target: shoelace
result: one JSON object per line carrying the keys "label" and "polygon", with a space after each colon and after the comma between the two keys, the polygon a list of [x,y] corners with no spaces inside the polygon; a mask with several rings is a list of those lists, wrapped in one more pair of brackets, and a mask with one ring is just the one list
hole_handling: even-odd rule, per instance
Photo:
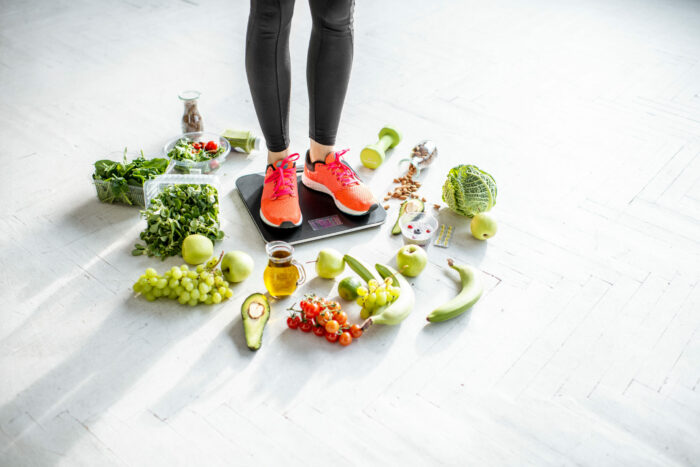
{"label": "shoelace", "polygon": [[358,184],[359,182],[354,172],[346,165],[342,161],[342,156],[350,150],[348,149],[336,152],[333,161],[326,165],[335,176],[342,186],[346,186]]}
{"label": "shoelace", "polygon": [[294,162],[299,159],[299,154],[295,153],[288,156],[280,162],[264,180],[265,183],[274,182],[272,197],[275,199],[287,195],[293,195],[294,183],[296,179],[296,169],[293,163]]}

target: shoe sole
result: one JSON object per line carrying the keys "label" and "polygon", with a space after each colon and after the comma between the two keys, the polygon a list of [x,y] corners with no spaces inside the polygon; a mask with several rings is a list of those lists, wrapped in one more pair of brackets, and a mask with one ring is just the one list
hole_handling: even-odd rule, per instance
{"label": "shoe sole", "polygon": [[303,217],[301,217],[297,225],[290,221],[285,221],[281,223],[283,224],[277,225],[272,223],[266,219],[261,209],[259,213],[262,221],[269,226],[276,228],[285,229],[289,229],[299,227],[303,221]]}
{"label": "shoe sole", "polygon": [[374,203],[367,211],[358,211],[350,209],[341,203],[326,186],[318,182],[312,180],[307,177],[305,171],[302,174],[302,184],[310,189],[324,193],[332,197],[337,208],[343,213],[354,216],[359,216],[367,214],[377,208],[378,204]]}

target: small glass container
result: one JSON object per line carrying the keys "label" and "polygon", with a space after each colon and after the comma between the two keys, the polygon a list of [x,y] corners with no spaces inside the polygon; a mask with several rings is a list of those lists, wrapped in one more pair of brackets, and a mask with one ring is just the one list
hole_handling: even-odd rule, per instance
{"label": "small glass container", "polygon": [[264,271],[263,275],[264,283],[270,295],[276,298],[292,295],[297,287],[305,282],[306,276],[304,267],[293,258],[293,254],[294,250],[291,244],[281,241],[274,241],[266,244],[266,249],[268,256],[268,264]]}
{"label": "small glass container", "polygon": [[404,244],[415,244],[425,248],[429,246],[438,226],[437,218],[426,212],[407,212],[399,219],[399,224],[404,242]]}
{"label": "small glass container", "polygon": [[204,131],[203,120],[198,108],[198,100],[201,94],[200,91],[192,90],[181,91],[178,96],[180,100],[182,100],[184,104],[184,113],[182,119],[182,133],[199,132]]}

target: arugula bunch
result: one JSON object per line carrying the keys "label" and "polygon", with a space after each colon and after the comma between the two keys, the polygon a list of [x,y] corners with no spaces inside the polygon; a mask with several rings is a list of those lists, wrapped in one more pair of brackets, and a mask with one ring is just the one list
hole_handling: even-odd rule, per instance
{"label": "arugula bunch", "polygon": [[144,241],[145,245],[137,244],[131,255],[138,256],[143,254],[163,258],[181,254],[182,243],[189,234],[201,234],[206,236],[214,242],[223,238],[224,234],[219,228],[219,218],[218,192],[212,185],[181,184],[168,186],[157,196],[152,200],[148,208],[140,212],[147,222],[147,227],[140,235],[140,239]]}
{"label": "arugula bunch", "polygon": [[94,180],[107,183],[96,184],[98,197],[102,202],[111,203],[120,202],[131,205],[135,202],[132,196],[132,187],[141,188],[147,180],[154,178],[159,175],[164,174],[168,166],[169,161],[164,158],[145,159],[143,153],[129,163],[127,161],[125,148],[123,161],[99,160],[94,163],[95,171],[92,176]]}
{"label": "arugula bunch", "polygon": [[198,149],[194,147],[195,142],[190,140],[187,138],[181,138],[168,153],[167,156],[172,159],[179,161],[183,161],[202,162],[214,159],[223,153],[225,149],[218,144],[216,150],[208,151],[202,149]]}

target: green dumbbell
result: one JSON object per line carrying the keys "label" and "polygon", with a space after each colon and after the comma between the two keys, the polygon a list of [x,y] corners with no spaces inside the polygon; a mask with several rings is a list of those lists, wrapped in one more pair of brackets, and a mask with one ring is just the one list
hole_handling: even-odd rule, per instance
{"label": "green dumbbell", "polygon": [[385,151],[396,146],[401,140],[401,133],[396,129],[390,126],[385,126],[380,131],[378,135],[379,139],[377,143],[366,146],[361,152],[360,157],[364,166],[371,169],[375,169],[381,165],[385,158]]}

